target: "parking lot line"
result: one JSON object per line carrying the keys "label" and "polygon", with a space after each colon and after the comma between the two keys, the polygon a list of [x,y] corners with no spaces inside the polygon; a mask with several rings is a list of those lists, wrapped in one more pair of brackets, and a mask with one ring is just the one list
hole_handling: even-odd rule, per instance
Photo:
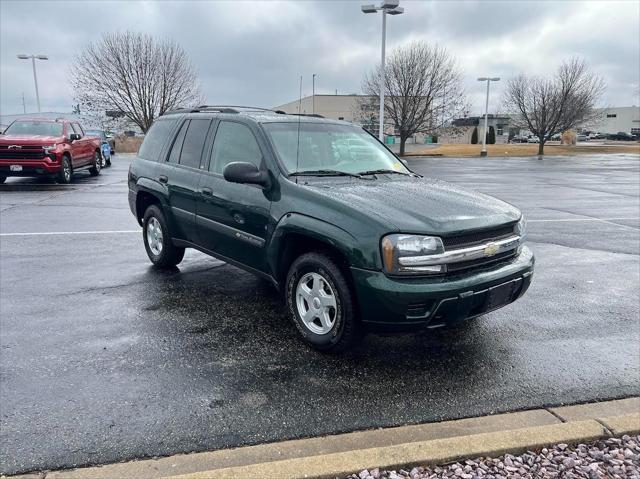
{"label": "parking lot line", "polygon": [[35,236],[58,235],[84,235],[107,234],[123,234],[140,233],[142,230],[108,230],[106,231],[82,231],[52,232],[29,232],[7,233],[0,233],[0,237],[9,236]]}
{"label": "parking lot line", "polygon": [[527,219],[527,223],[542,222],[571,222],[594,221],[603,221],[601,222],[628,220],[640,220],[640,217],[626,217],[604,218],[571,218],[549,219]]}

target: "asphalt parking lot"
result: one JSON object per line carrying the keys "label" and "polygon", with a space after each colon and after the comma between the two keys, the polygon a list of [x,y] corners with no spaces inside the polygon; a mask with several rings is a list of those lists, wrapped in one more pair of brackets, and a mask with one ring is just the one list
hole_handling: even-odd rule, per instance
{"label": "asphalt parking lot", "polygon": [[159,273],[147,261],[138,226],[128,209],[126,175],[130,156],[116,155],[113,166],[94,179],[85,173],[70,187],[31,180],[10,180],[0,187],[0,473],[11,473],[95,464],[394,425],[425,422],[552,405],[618,398],[640,394],[640,162],[637,154],[563,158],[411,159],[409,164],[418,172],[486,192],[521,207],[528,219],[529,243],[538,257],[532,288],[521,301],[477,320],[461,330],[400,337],[368,336],[360,348],[345,356],[326,356],[308,349],[297,340],[295,328],[283,317],[275,291],[265,281],[192,251],[177,270]]}

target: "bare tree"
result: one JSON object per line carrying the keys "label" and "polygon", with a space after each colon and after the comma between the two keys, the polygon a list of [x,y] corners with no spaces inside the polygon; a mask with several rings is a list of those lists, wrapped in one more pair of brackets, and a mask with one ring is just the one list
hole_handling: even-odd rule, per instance
{"label": "bare tree", "polygon": [[[437,45],[432,46],[424,42],[415,42],[406,46],[395,49],[386,63],[384,79],[385,87],[385,113],[394,123],[400,133],[400,155],[404,155],[406,140],[414,134],[435,132],[438,128],[450,122],[454,117],[462,112],[466,105],[460,72],[452,55],[444,48]],[[363,83],[363,92],[378,99],[379,91],[380,66],[373,72],[366,74]]]}
{"label": "bare tree", "polygon": [[545,143],[554,135],[576,127],[595,119],[599,114],[593,107],[605,91],[605,85],[602,79],[590,71],[585,61],[577,59],[571,59],[560,66],[554,77],[548,79],[521,75],[510,80],[507,84],[505,94],[505,105],[512,111],[517,112],[516,125],[526,128],[539,138],[538,154],[543,155]]}
{"label": "bare tree", "polygon": [[127,32],[105,34],[99,42],[89,44],[77,57],[71,70],[72,83],[78,100],[85,110],[109,110],[121,113],[141,128],[144,133],[149,129],[157,117],[176,107],[194,105],[202,102],[195,71],[182,48],[172,40],[158,41],[149,35],[138,33]]}

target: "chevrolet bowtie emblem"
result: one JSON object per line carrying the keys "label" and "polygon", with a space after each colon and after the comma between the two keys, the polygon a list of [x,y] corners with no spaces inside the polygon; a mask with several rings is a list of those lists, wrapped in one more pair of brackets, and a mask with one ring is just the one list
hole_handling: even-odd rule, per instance
{"label": "chevrolet bowtie emblem", "polygon": [[495,255],[499,250],[499,246],[495,243],[490,243],[485,247],[484,252],[485,257],[490,257]]}
{"label": "chevrolet bowtie emblem", "polygon": [[19,145],[10,145],[9,144],[8,149],[20,149],[23,147]]}

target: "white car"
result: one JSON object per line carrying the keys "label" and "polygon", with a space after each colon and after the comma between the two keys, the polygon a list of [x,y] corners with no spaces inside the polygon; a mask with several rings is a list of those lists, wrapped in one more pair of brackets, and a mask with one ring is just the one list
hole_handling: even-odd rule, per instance
{"label": "white car", "polygon": [[589,137],[587,135],[583,134],[578,134],[577,137],[577,141],[584,142],[589,140]]}
{"label": "white car", "polygon": [[539,143],[539,138],[537,136],[531,135],[533,136],[529,136],[527,140],[527,143]]}

